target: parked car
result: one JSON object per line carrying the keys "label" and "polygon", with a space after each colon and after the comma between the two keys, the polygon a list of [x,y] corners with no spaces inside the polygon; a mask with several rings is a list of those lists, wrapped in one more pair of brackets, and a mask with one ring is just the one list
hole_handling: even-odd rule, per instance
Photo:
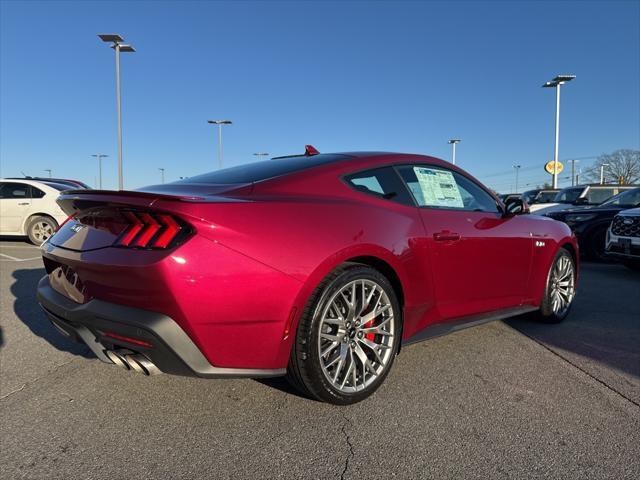
{"label": "parked car", "polygon": [[45,183],[54,183],[60,185],[67,185],[72,188],[77,188],[90,189],[91,187],[83,182],[77,180],[46,177],[35,177],[27,176],[25,177],[7,177],[6,180],[28,180],[37,181]]}
{"label": "parked car", "polygon": [[427,156],[377,153],[309,154],[224,169],[168,184],[152,186],[135,191],[77,191],[62,194],[57,201],[71,217],[41,249],[47,274],[38,284],[38,299],[53,323],[69,337],[86,342],[100,360],[147,374],[162,372],[203,377],[264,377],[286,375],[292,384],[311,397],[336,404],[350,404],[364,399],[378,388],[390,370],[401,343],[409,344],[480,323],[530,312],[544,322],[561,322],[569,312],[575,295],[578,270],[578,245],[568,226],[545,217],[522,215],[525,205],[519,197],[503,204],[482,184],[454,164]]}
{"label": "parked car", "polygon": [[552,203],[540,203],[532,205],[530,209],[531,213],[541,215],[555,211],[563,210],[572,206],[588,206],[599,205],[620,192],[630,189],[635,188],[634,186],[604,185],[587,185],[565,188],[558,192]]}
{"label": "parked car", "polygon": [[623,211],[616,215],[607,233],[606,242],[606,251],[609,255],[621,258],[624,264],[629,268],[636,270],[640,270],[640,207]]}
{"label": "parked car", "polygon": [[55,201],[61,191],[70,189],[69,185],[64,185],[51,182],[46,183],[34,180],[0,179],[0,235],[11,236],[27,236],[33,244],[40,245],[50,237],[62,222],[68,217]]}
{"label": "parked car", "polygon": [[557,194],[561,190],[557,189],[534,189],[523,192],[522,197],[525,202],[530,205],[541,203],[548,203],[552,202]]}
{"label": "parked car", "polygon": [[601,260],[605,258],[605,239],[610,225],[615,215],[624,210],[640,206],[640,186],[618,194],[600,205],[592,207],[574,208],[547,213],[546,216],[567,223],[571,228],[578,239],[581,252],[590,259]]}

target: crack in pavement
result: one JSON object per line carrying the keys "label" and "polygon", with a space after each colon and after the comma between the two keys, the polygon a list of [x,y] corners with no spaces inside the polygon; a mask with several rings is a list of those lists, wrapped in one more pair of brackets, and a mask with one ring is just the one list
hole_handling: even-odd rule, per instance
{"label": "crack in pavement", "polygon": [[78,359],[77,358],[73,358],[68,361],[61,364],[56,365],[50,370],[47,373],[25,383],[20,387],[9,392],[4,395],[0,396],[0,400],[3,400],[13,395],[22,391],[29,385],[34,384],[40,380],[50,375],[60,368],[65,366]]}
{"label": "crack in pavement", "polygon": [[541,341],[525,332],[514,327],[510,327],[516,331],[533,341],[557,357],[580,371],[587,376],[632,404],[640,408],[640,403],[635,401],[597,377],[560,353],[547,345]]}
{"label": "crack in pavement", "polygon": [[352,442],[350,437],[346,430],[347,424],[352,424],[351,420],[347,417],[345,413],[343,413],[343,418],[345,419],[345,423],[341,426],[341,431],[344,436],[346,441],[349,448],[349,453],[345,460],[344,468],[339,479],[344,480],[344,479],[349,467],[350,460],[355,454]]}

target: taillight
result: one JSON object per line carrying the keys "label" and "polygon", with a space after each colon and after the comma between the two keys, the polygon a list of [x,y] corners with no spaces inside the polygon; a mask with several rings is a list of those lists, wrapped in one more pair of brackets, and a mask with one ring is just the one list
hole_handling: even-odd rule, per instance
{"label": "taillight", "polygon": [[132,211],[123,211],[122,215],[126,222],[126,227],[115,243],[115,246],[134,248],[158,248],[162,249],[170,247],[182,238],[188,235],[190,229],[179,219],[169,214]]}
{"label": "taillight", "polygon": [[64,225],[75,217],[75,214],[71,214],[73,215],[68,216],[66,220],[65,220],[56,228],[54,232],[56,232],[61,229]]}

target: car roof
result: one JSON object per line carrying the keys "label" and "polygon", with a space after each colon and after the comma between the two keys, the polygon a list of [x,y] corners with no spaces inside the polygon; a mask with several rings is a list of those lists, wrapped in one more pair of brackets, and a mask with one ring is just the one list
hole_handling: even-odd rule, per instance
{"label": "car roof", "polygon": [[[53,182],[47,182],[28,179],[16,178],[0,178],[0,182],[5,183],[20,183],[29,185],[34,186],[40,188],[44,187],[48,189],[58,190],[52,185],[57,185],[66,187],[70,187],[68,185],[60,184]],[[69,190],[73,188],[67,188]]]}

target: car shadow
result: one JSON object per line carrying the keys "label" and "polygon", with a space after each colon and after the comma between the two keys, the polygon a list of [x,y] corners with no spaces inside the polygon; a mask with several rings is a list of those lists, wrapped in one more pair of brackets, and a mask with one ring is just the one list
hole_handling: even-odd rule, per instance
{"label": "car shadow", "polygon": [[93,358],[92,354],[87,346],[68,339],[61,335],[50,322],[38,304],[36,297],[37,283],[46,274],[43,268],[36,269],[23,269],[17,270],[13,273],[14,283],[9,288],[15,299],[13,307],[16,317],[21,321],[36,335],[44,339],[51,345],[58,350],[70,353],[87,358]]}
{"label": "car shadow", "polygon": [[640,303],[637,299],[640,288],[640,273],[629,270],[619,264],[583,263],[578,286],[578,293],[568,317],[560,324],[542,324],[525,315],[506,320],[505,323],[532,338],[550,347],[565,350],[640,378],[640,351],[637,347],[640,343]]}
{"label": "car shadow", "polygon": [[269,387],[280,391],[287,394],[293,395],[306,400],[310,400],[310,397],[306,396],[296,389],[287,381],[285,377],[275,377],[273,378],[267,378],[255,379],[256,382]]}

